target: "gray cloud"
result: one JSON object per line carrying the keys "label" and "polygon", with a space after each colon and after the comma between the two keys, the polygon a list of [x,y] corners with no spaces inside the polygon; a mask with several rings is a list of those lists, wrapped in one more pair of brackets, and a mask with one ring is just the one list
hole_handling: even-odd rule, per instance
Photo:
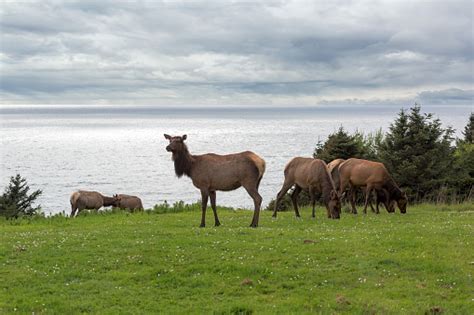
{"label": "gray cloud", "polygon": [[419,93],[418,97],[421,103],[436,104],[474,104],[474,90],[447,89],[446,90],[436,91],[424,91]]}
{"label": "gray cloud", "polygon": [[176,2],[42,1],[33,3],[5,2],[0,10],[1,44],[1,103],[88,104],[100,103],[121,104],[191,105],[260,104],[305,105],[341,103],[390,103],[408,100],[437,104],[472,103],[473,66],[472,1],[425,1],[421,2],[403,1],[338,1],[326,3],[295,1],[251,2]]}

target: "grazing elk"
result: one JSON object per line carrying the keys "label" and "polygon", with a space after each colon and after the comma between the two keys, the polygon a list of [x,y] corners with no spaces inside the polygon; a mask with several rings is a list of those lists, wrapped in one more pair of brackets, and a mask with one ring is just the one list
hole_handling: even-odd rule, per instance
{"label": "grazing elk", "polygon": [[172,152],[172,159],[174,163],[175,172],[178,177],[185,175],[191,178],[194,186],[200,189],[202,198],[202,215],[200,227],[205,227],[205,217],[208,200],[210,198],[216,226],[220,225],[216,209],[216,191],[231,191],[243,186],[254,201],[254,214],[250,227],[258,227],[259,215],[262,199],[258,191],[259,185],[265,170],[265,161],[253,152],[248,151],[226,155],[219,155],[212,153],[200,155],[191,155],[184,141],[187,139],[187,135],[179,136],[172,136],[165,134],[164,137],[169,140],[169,144],[166,148],[167,151]]}
{"label": "grazing elk", "polygon": [[[364,213],[366,213],[368,202],[372,191],[375,190],[384,194],[383,200],[387,209],[387,211],[392,212],[393,208],[392,201],[396,202],[401,213],[406,213],[407,201],[407,195],[401,191],[392,178],[385,167],[382,163],[360,159],[352,158],[341,164],[338,169],[339,183],[339,192],[343,193],[349,185],[352,190],[358,187],[365,187],[366,191],[364,209]],[[353,213],[357,213],[355,206],[355,198],[351,198],[351,204]]]}
{"label": "grazing elk", "polygon": [[74,217],[77,210],[77,215],[81,211],[85,209],[95,209],[96,211],[103,206],[112,206],[116,203],[116,199],[112,197],[105,196],[95,191],[86,191],[80,190],[73,193],[70,198],[71,208],[71,217]]}
{"label": "grazing elk", "polygon": [[139,211],[144,209],[140,198],[136,196],[134,196],[123,194],[117,194],[113,196],[116,200],[114,207],[118,207],[116,208],[131,210],[129,211],[139,210]]}
{"label": "grazing elk", "polygon": [[[327,167],[330,174],[332,175],[333,171],[336,171],[338,169],[339,165],[343,163],[346,160],[339,158],[337,159],[336,159],[327,164]],[[333,179],[334,181],[334,176]],[[336,185],[336,182],[335,183]]]}
{"label": "grazing elk", "polygon": [[[375,201],[376,205],[374,210],[371,199],[369,199],[369,204],[371,208],[372,212],[379,214],[379,207],[380,203],[383,203],[389,213],[394,212],[393,203],[388,200],[386,195],[387,193],[385,189],[380,190],[378,189],[374,189],[375,195]],[[332,178],[336,187],[340,187],[339,174],[339,168],[346,160],[338,158],[332,161],[327,165]],[[349,189],[342,193],[340,197],[344,197],[351,202],[351,205],[355,203],[357,195],[357,187],[350,186]],[[354,206],[352,208],[352,213],[357,213]]]}
{"label": "grazing elk", "polygon": [[285,179],[283,185],[276,198],[274,208],[273,217],[277,217],[277,210],[278,204],[281,199],[292,186],[295,186],[291,196],[296,217],[300,217],[298,209],[297,198],[302,189],[307,189],[310,195],[312,208],[312,217],[315,218],[315,205],[317,193],[322,193],[322,198],[327,210],[327,214],[328,218],[339,219],[341,210],[340,200],[335,186],[324,161],[318,159],[299,157],[295,157],[287,164],[284,171]]}

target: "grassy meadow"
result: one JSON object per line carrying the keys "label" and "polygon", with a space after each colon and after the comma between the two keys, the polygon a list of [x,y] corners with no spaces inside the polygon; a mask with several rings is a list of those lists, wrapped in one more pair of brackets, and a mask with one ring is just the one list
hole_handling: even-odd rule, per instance
{"label": "grassy meadow", "polygon": [[214,228],[212,212],[208,210],[207,228],[199,228],[200,212],[197,206],[189,207],[188,211],[173,213],[126,213],[122,212],[81,215],[74,219],[63,217],[24,219],[0,222],[0,313],[44,314],[98,313],[102,314],[131,313],[269,313],[354,313],[365,314],[414,313],[472,314],[474,310],[474,204],[449,206],[423,205],[410,207],[406,215],[388,213],[360,215],[343,214],[341,220],[330,220],[324,217],[324,212],[319,206],[316,219],[310,219],[310,209],[302,209],[302,219],[296,219],[293,212],[279,213],[278,219],[272,219],[269,211],[261,212],[260,227],[256,229],[249,228],[252,212],[220,208],[219,213],[222,226]]}

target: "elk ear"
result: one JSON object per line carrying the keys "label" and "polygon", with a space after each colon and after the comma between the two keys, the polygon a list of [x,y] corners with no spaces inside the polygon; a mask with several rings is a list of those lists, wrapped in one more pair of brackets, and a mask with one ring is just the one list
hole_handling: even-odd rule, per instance
{"label": "elk ear", "polygon": [[336,191],[332,190],[331,189],[330,198],[334,200],[335,199],[337,199],[337,195]]}
{"label": "elk ear", "polygon": [[183,141],[187,139],[187,135],[186,134],[182,136],[182,139]]}
{"label": "elk ear", "polygon": [[167,134],[164,134],[165,139],[170,140],[171,138],[171,136]]}

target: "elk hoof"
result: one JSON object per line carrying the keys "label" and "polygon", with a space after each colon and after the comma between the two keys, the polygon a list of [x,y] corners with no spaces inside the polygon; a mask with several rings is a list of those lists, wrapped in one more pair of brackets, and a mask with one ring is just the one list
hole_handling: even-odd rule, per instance
{"label": "elk hoof", "polygon": [[220,222],[216,222],[215,225],[215,227],[217,227],[221,225]]}
{"label": "elk hoof", "polygon": [[205,227],[205,224],[199,224],[201,225],[198,227],[203,228]]}

